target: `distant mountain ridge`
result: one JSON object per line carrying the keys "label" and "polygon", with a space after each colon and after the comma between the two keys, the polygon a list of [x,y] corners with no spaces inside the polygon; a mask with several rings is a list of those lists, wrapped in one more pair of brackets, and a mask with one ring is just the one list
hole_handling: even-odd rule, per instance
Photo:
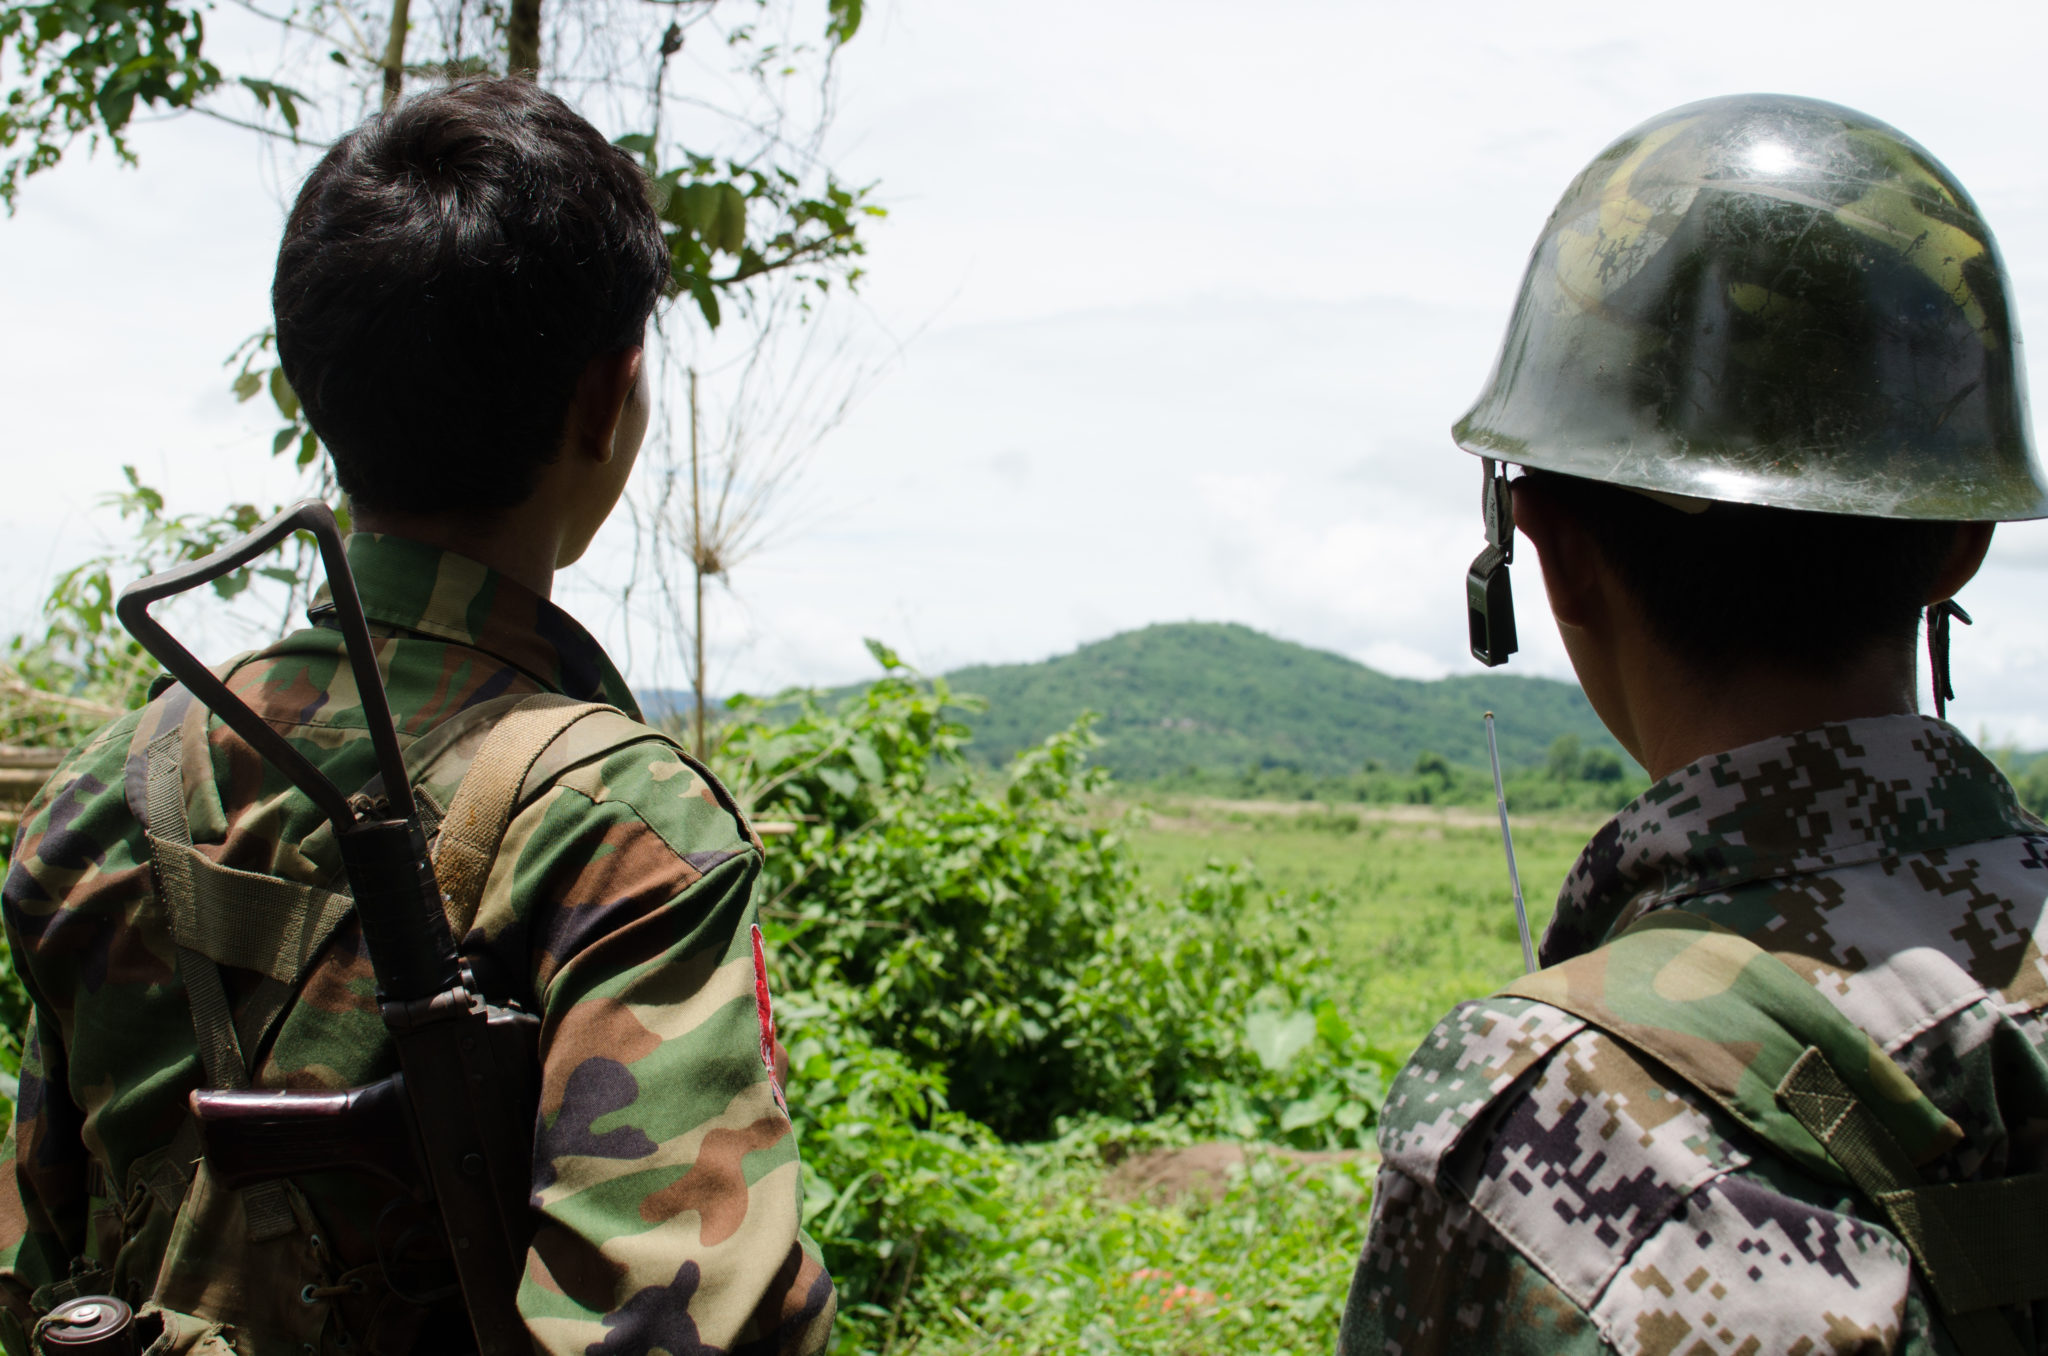
{"label": "distant mountain ridge", "polygon": [[1340,655],[1278,639],[1237,623],[1162,623],[1110,637],[1038,663],[963,668],[946,676],[957,690],[986,697],[990,709],[973,718],[975,756],[996,761],[1064,726],[1084,709],[1100,713],[1101,761],[1122,779],[1146,780],[1184,772],[1282,766],[1329,777],[1357,773],[1370,761],[1404,772],[1426,751],[1474,766],[1486,762],[1483,712],[1494,710],[1504,764],[1539,764],[1558,735],[1575,734],[1585,745],[1619,751],[1576,684],[1510,673],[1488,673],[1424,680],[1391,677]]}
{"label": "distant mountain ridge", "polygon": [[[1407,771],[1425,751],[1476,767],[1486,763],[1483,712],[1495,710],[1504,765],[1539,764],[1559,735],[1575,734],[1585,746],[1619,751],[1576,684],[1496,671],[1428,680],[1394,678],[1340,655],[1278,639],[1237,623],[1160,623],[1113,636],[1036,663],[970,666],[945,675],[956,691],[984,697],[989,709],[971,716],[973,757],[994,765],[1070,723],[1085,709],[1099,713],[1100,761],[1122,780],[1138,780],[1262,767],[1291,767],[1314,776],[1348,776],[1375,762],[1390,770]],[[687,695],[647,693],[649,711],[683,707]]]}

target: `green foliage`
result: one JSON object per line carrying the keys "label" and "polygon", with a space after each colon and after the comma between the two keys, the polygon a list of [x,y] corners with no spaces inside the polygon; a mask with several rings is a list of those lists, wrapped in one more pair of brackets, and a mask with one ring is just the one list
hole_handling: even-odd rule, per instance
{"label": "green foliage", "polygon": [[1075,1124],[1056,1142],[1010,1149],[992,1194],[1005,1209],[1002,1230],[986,1235],[977,1251],[926,1252],[914,1285],[877,1294],[857,1291],[841,1308],[833,1349],[844,1354],[916,1349],[927,1353],[1124,1353],[1130,1356],[1169,1356],[1213,1352],[1321,1353],[1332,1349],[1343,1299],[1368,1216],[1371,1165],[1359,1159],[1304,1166],[1255,1150],[1218,1193],[1163,1202],[1107,1191],[1104,1169],[1134,1149],[1181,1145],[1185,1138],[1150,1127],[1095,1119]]}
{"label": "green foliage", "polygon": [[[1058,1118],[1086,1113],[1138,1119],[1180,1112],[1194,1125],[1311,1144],[1352,1143],[1373,1118],[1386,1059],[1357,1045],[1320,1002],[1331,968],[1305,921],[1327,906],[1270,901],[1242,870],[1199,870],[1168,894],[1142,890],[1121,826],[1091,823],[1089,798],[1104,782],[1086,760],[1094,741],[1084,720],[1020,754],[997,783],[969,776],[948,685],[916,679],[886,647],[874,646],[885,676],[830,713],[808,693],[767,703],[741,700],[725,732],[724,754],[757,817],[795,822],[764,871],[765,914],[781,933],[786,983],[800,991],[844,994],[838,1013],[919,1070],[941,1073],[953,1107],[1010,1140],[1043,1137]],[[1247,1034],[1273,1015],[1307,1022],[1328,1050],[1318,1059],[1262,1057]]]}
{"label": "green foliage", "polygon": [[1579,781],[1598,783],[1620,782],[1624,776],[1624,768],[1620,758],[1605,748],[1586,748],[1576,734],[1567,733],[1560,736],[1552,743],[1545,762],[1545,772],[1553,780],[1563,783]]}
{"label": "green foliage", "polygon": [[[227,366],[240,365],[230,387],[238,403],[246,403],[260,393],[267,393],[284,424],[274,433],[270,450],[272,457],[292,451],[294,466],[303,473],[315,467],[321,443],[275,355],[276,341],[274,328],[267,327],[246,339],[229,355]],[[323,482],[322,491],[331,488]]]}
{"label": "green foliage", "polygon": [[1092,1089],[1089,1044],[1066,1000],[1085,981],[1120,901],[1131,893],[1133,869],[1112,832],[1084,823],[1081,798],[1100,778],[1086,767],[1087,730],[1077,725],[1019,759],[1005,784],[988,795],[968,776],[958,751],[965,730],[949,717],[952,695],[944,683],[919,682],[885,647],[874,647],[885,676],[831,714],[805,694],[787,722],[770,722],[766,704],[742,702],[723,744],[757,816],[798,820],[800,828],[771,859],[763,880],[769,918],[784,927],[797,962],[790,979],[799,988],[843,987],[857,995],[852,1016],[880,1043],[946,1075],[956,1106],[1007,1135],[1039,1133]]}
{"label": "green foliage", "polygon": [[[765,275],[782,273],[827,292],[837,277],[850,286],[858,284],[862,271],[850,262],[864,254],[867,246],[858,233],[860,219],[886,217],[886,209],[868,200],[872,186],[849,189],[828,174],[820,191],[807,194],[802,178],[788,170],[682,152],[679,161],[664,170],[657,161],[658,144],[651,135],[633,133],[618,139],[618,146],[643,157],[671,256],[671,278],[678,293],[691,297],[707,324],[715,329],[722,322],[721,294],[739,293],[751,298],[751,284]],[[850,7],[857,27],[859,6]]]}
{"label": "green foliage", "polygon": [[[119,710],[138,705],[157,670],[154,663],[120,625],[114,611],[120,589],[140,577],[207,554],[256,526],[264,515],[252,504],[239,504],[211,514],[169,514],[162,494],[140,481],[133,466],[123,466],[128,489],[102,499],[128,526],[128,544],[82,562],[58,577],[44,603],[42,636],[17,635],[9,641],[8,661],[28,688],[66,698],[87,698]],[[67,742],[83,732],[76,729],[47,730],[37,723],[49,719],[45,706],[0,704],[0,742],[28,743]],[[213,581],[213,594],[223,600],[235,599],[258,577],[288,584],[296,583],[298,572],[278,563],[274,554]]]}
{"label": "green foliage", "polygon": [[803,1153],[805,1225],[824,1250],[845,1309],[877,1309],[882,1299],[908,1291],[920,1266],[927,1278],[977,1269],[981,1254],[1001,1235],[1005,1212],[1015,1206],[1008,1188],[1010,1163],[987,1128],[947,1106],[943,1073],[914,1066],[904,1055],[874,1043],[853,1015],[854,997],[844,989],[792,996],[780,1005],[782,1022],[795,1038],[790,1048],[792,1083],[803,1091],[791,1105]]}
{"label": "green foliage", "polygon": [[2048,753],[2022,753],[2010,748],[1988,749],[2011,781],[2022,804],[2036,816],[2048,816]]}
{"label": "green foliage", "polygon": [[[203,5],[159,0],[45,0],[41,3],[0,3],[0,63],[12,53],[17,74],[0,109],[0,147],[15,152],[0,168],[0,199],[11,211],[22,180],[56,165],[78,137],[106,141],[121,159],[132,161],[125,134],[137,103],[172,110],[186,109],[221,83],[221,71],[203,56]],[[291,92],[271,85],[266,93],[289,106]]]}

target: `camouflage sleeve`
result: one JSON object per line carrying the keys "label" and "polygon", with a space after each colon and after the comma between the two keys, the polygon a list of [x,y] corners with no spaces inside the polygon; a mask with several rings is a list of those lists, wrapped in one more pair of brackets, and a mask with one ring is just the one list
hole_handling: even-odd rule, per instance
{"label": "camouflage sleeve", "polygon": [[1391,1087],[1380,1125],[1383,1165],[1375,1211],[1344,1319],[1344,1352],[1542,1351],[1924,1352],[1906,1252],[1885,1230],[1858,1218],[1840,1188],[1804,1180],[1787,1165],[1757,1160],[1741,1128],[1669,1070],[1543,1003],[1499,996],[1459,1007],[1432,1032]]}
{"label": "camouflage sleeve", "polygon": [[763,1055],[767,987],[757,958],[752,891],[761,859],[720,794],[665,745],[638,744],[565,774],[513,820],[477,918],[486,955],[508,941],[534,964],[532,982],[543,1012],[543,1083],[536,1137],[534,1199],[542,1217],[519,1297],[539,1349],[553,1353],[812,1353],[826,1346],[834,1310],[833,1287],[800,1224],[799,1163],[790,1121]]}
{"label": "camouflage sleeve", "polygon": [[[32,999],[12,1123],[0,1152],[0,1309],[28,1328],[35,1322],[29,1299],[37,1289],[68,1276],[72,1260],[85,1252],[90,1202],[90,1162],[83,1143],[84,1113],[72,1099],[63,1024],[58,1011],[45,1002],[31,966],[33,941],[46,941],[58,916],[57,901],[66,890],[100,890],[115,896],[138,878],[129,846],[110,825],[118,816],[125,735],[132,722],[126,720],[99,734],[62,766],[24,810],[3,890],[6,936],[17,973]],[[120,957],[105,953],[95,957],[101,978],[120,970]]]}
{"label": "camouflage sleeve", "polygon": [[1469,1206],[1448,1199],[1388,1166],[1379,1173],[1368,1239],[1354,1276],[1340,1332],[1339,1356],[1422,1356],[1426,1353],[1502,1353],[1506,1356],[1606,1356],[1613,1351],[1588,1316]]}
{"label": "camouflage sleeve", "polygon": [[0,1307],[27,1331],[38,1317],[30,1302],[36,1290],[69,1275],[70,1261],[83,1251],[88,1205],[88,1164],[80,1139],[80,1117],[67,1092],[60,1042],[43,1036],[50,1022],[33,1013],[26,1034],[14,1122],[0,1151]]}

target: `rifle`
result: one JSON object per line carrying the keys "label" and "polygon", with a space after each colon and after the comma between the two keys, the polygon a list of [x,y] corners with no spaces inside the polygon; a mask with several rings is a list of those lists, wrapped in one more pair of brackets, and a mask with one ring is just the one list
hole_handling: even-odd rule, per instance
{"label": "rifle", "polygon": [[[234,1189],[318,1169],[352,1169],[380,1175],[438,1213],[480,1356],[531,1356],[532,1342],[514,1302],[531,1234],[531,1139],[538,1082],[538,1018],[484,1001],[451,934],[359,597],[332,511],[318,501],[305,499],[215,553],[141,580],[122,592],[115,611],[125,628],[187,689],[313,802],[332,825],[377,983],[380,1012],[398,1050],[401,1071],[378,1084],[337,1092],[197,1089],[189,1099],[210,1171]],[[148,614],[149,605],[238,570],[299,529],[315,536],[379,771],[382,795],[345,795]]]}

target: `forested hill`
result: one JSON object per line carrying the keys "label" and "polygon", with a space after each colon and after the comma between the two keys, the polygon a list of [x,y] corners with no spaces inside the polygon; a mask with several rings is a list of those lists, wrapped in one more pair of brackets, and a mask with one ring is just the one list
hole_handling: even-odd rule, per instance
{"label": "forested hill", "polygon": [[1390,677],[1339,655],[1293,644],[1236,624],[1176,623],[1127,632],[1038,663],[964,668],[947,676],[956,690],[986,697],[990,709],[972,718],[975,756],[993,762],[1069,723],[1084,709],[1100,713],[1101,761],[1123,779],[1146,780],[1198,771],[1290,766],[1318,776],[1349,776],[1374,759],[1391,771],[1407,772],[1424,751],[1475,767],[1486,761],[1482,712],[1495,710],[1504,764],[1539,764],[1558,735],[1573,734],[1590,747],[1618,750],[1576,684],[1499,672],[1427,681]]}

